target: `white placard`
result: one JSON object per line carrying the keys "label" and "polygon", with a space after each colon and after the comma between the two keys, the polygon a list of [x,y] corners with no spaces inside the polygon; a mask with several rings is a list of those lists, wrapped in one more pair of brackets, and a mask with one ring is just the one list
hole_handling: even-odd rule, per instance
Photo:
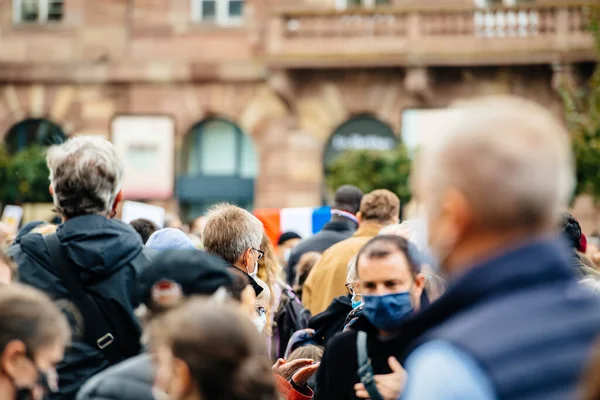
{"label": "white placard", "polygon": [[124,163],[124,177],[123,190],[125,199],[140,199],[149,200],[168,199],[173,196],[174,182],[174,123],[172,118],[167,116],[116,116],[112,123],[112,141],[118,154]]}
{"label": "white placard", "polygon": [[12,231],[16,233],[20,225],[21,220],[23,216],[23,211],[22,207],[14,205],[6,205],[3,211],[2,215],[1,222],[7,225]]}
{"label": "white placard", "polygon": [[164,228],[165,214],[165,208],[143,203],[130,201],[125,201],[122,208],[122,222],[129,223],[134,220],[142,218],[153,222],[160,228]]}

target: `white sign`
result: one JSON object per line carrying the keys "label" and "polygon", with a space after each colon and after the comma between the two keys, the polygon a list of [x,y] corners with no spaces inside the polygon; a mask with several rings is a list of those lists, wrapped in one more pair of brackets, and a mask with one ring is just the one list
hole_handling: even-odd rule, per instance
{"label": "white sign", "polygon": [[142,218],[153,222],[160,228],[164,227],[165,215],[165,208],[138,202],[129,201],[125,201],[122,208],[122,222],[129,223],[134,220]]}
{"label": "white sign", "polygon": [[3,211],[2,215],[1,222],[7,225],[12,231],[16,233],[20,225],[21,220],[23,216],[23,210],[21,207],[13,205],[6,205]]}
{"label": "white sign", "polygon": [[151,200],[166,199],[173,197],[174,181],[174,121],[168,116],[117,116],[112,123],[112,141],[118,154],[124,162],[124,179],[123,190],[125,199],[147,199]]}

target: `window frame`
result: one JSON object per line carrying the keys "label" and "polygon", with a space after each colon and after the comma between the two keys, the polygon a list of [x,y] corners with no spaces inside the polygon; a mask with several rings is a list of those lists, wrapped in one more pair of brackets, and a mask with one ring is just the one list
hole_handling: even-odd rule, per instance
{"label": "window frame", "polygon": [[[22,12],[23,4],[23,0],[12,0],[13,14],[13,23],[21,25],[46,24],[51,24],[60,23],[64,17],[64,10],[65,0],[34,0],[38,5],[38,16],[36,20],[24,20]],[[56,20],[50,20],[50,6],[52,2],[57,2],[62,5],[62,11],[60,19]]]}
{"label": "window frame", "polygon": [[[212,0],[215,4],[215,16],[214,20],[206,20],[203,15],[202,10],[203,9],[202,5],[206,0],[191,0],[191,13],[193,22],[199,24],[208,24],[212,23],[221,26],[238,26],[243,24],[245,20],[245,12],[246,0]],[[231,16],[229,13],[229,4],[234,1],[241,1],[243,4],[242,15],[238,16]]]}

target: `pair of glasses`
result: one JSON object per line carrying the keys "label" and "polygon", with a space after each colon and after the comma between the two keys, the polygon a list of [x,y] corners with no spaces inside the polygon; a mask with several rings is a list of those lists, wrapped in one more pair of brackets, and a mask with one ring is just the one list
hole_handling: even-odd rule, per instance
{"label": "pair of glasses", "polygon": [[264,256],[264,252],[260,250],[255,248],[250,248],[253,250],[257,252],[258,256],[258,261],[260,261]]}
{"label": "pair of glasses", "polygon": [[354,294],[354,284],[352,283],[346,283],[345,286],[349,294]]}

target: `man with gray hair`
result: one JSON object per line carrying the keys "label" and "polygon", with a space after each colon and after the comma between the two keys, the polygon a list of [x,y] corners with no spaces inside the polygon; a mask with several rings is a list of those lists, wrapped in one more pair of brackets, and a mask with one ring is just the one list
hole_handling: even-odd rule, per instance
{"label": "man with gray hair", "polygon": [[[133,311],[139,304],[134,295],[135,279],[150,261],[139,236],[132,227],[114,219],[117,207],[122,198],[123,165],[110,142],[99,138],[81,136],[69,140],[64,144],[51,147],[47,155],[47,162],[50,172],[50,188],[55,208],[64,221],[56,233],[51,235],[27,234],[10,251],[18,265],[20,281],[43,291],[60,304],[71,323],[73,342],[57,369],[60,380],[60,391],[50,398],[64,400],[73,399],[79,388],[87,379],[120,360],[139,353],[140,327]],[[81,307],[82,302],[77,299],[83,296],[92,302],[103,316],[110,330],[103,339],[95,340],[93,325],[97,322],[87,308],[77,310],[72,306]],[[73,287],[83,288],[83,294],[76,292]]]}
{"label": "man with gray hair", "polygon": [[206,252],[218,256],[234,267],[247,274],[257,296],[263,291],[262,287],[256,282],[258,269],[258,262],[264,255],[260,248],[264,231],[263,225],[257,218],[247,211],[237,206],[225,203],[221,203],[214,206],[209,210],[202,235],[203,247]]}
{"label": "man with gray hair", "polygon": [[459,112],[457,121],[433,143],[423,146],[414,170],[414,192],[427,211],[429,243],[442,268],[451,281],[448,291],[402,328],[414,338],[407,349],[408,357],[395,372],[399,389],[404,391],[402,400],[429,399],[577,399],[577,385],[589,353],[600,331],[600,299],[579,286],[576,272],[570,265],[571,251],[555,229],[561,211],[566,208],[574,186],[574,172],[568,134],[561,124],[548,110],[527,100],[511,97],[482,98]]}

